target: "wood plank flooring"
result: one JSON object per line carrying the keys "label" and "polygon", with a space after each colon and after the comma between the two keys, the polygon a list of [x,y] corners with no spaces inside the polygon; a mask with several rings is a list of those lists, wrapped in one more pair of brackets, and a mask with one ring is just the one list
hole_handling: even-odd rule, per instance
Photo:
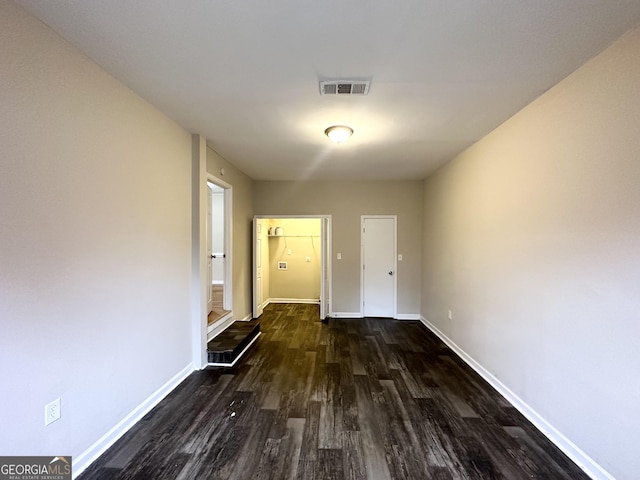
{"label": "wood plank flooring", "polygon": [[89,468],[80,479],[329,479],[432,479],[436,480],[503,479],[507,480],[542,479],[585,480],[589,478],[461,360],[419,322],[378,319],[334,319],[322,324],[318,318],[318,306],[311,305],[270,304],[260,319],[263,334],[241,362],[232,369],[212,368],[194,373]]}
{"label": "wood plank flooring", "polygon": [[208,325],[210,325],[218,320],[228,313],[230,312],[223,308],[224,289],[224,285],[218,284],[214,284],[211,286],[212,292],[212,310],[208,316]]}

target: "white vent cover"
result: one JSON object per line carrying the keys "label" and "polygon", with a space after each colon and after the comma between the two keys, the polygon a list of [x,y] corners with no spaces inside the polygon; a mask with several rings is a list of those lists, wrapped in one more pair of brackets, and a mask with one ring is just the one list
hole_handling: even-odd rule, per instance
{"label": "white vent cover", "polygon": [[339,80],[333,81],[320,81],[320,91],[321,95],[365,95],[369,93],[370,81],[366,80]]}

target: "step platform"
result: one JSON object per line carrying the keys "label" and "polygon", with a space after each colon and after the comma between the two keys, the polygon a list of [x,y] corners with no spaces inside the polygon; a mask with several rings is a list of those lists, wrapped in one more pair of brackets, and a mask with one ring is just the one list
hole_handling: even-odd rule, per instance
{"label": "step platform", "polygon": [[260,323],[256,321],[235,321],[221,333],[207,343],[207,353],[208,365],[213,366],[218,366],[233,367],[242,356],[257,339],[260,334]]}

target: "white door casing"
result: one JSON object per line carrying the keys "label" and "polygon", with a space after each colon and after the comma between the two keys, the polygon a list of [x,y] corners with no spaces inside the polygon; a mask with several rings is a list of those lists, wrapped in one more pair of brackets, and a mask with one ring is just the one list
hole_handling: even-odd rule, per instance
{"label": "white door casing", "polygon": [[262,234],[263,220],[254,216],[253,223],[253,257],[254,261],[253,276],[253,317],[258,318],[263,312],[264,307],[262,269]]}
{"label": "white door casing", "polygon": [[[263,312],[264,307],[269,300],[267,292],[263,292],[264,286],[264,269],[268,269],[268,257],[269,253],[267,230],[267,219],[298,218],[302,219],[315,218],[321,218],[321,265],[320,269],[321,277],[320,282],[321,286],[320,299],[320,315],[322,319],[331,315],[331,246],[331,215],[271,215],[267,216],[257,215],[253,220],[252,242],[253,246],[253,269],[252,282],[253,286],[252,303],[253,318],[259,317]],[[258,263],[266,262],[263,267],[258,268]],[[256,232],[261,231],[261,235]],[[264,243],[261,248],[260,243]],[[258,227],[260,221],[260,229]]]}
{"label": "white door casing", "polygon": [[231,186],[223,182],[219,181],[218,185],[224,189],[224,196],[223,200],[224,204],[224,247],[223,251],[224,259],[224,269],[223,273],[224,279],[223,309],[232,313],[233,307],[233,283],[232,279],[233,263],[233,191]]}
{"label": "white door casing", "polygon": [[320,305],[320,319],[323,320],[329,315],[331,311],[330,300],[331,296],[329,292],[330,288],[330,277],[329,262],[331,258],[329,237],[330,239],[330,219],[324,216],[321,220],[321,282]]}
{"label": "white door casing", "polygon": [[363,315],[371,317],[385,317],[394,318],[396,314],[397,264],[396,245],[396,234],[397,216],[362,216],[361,220],[362,270],[361,268],[362,307]]}
{"label": "white door casing", "polygon": [[213,273],[212,254],[212,200],[213,196],[211,187],[207,184],[207,199],[206,230],[206,258],[207,280],[207,315],[212,312],[213,308],[212,289],[212,277]]}
{"label": "white door casing", "polygon": [[221,224],[217,223],[217,227],[223,229],[223,251],[222,272],[224,288],[223,305],[223,309],[233,314],[233,292],[232,287],[233,283],[232,279],[233,273],[233,207],[232,203],[233,195],[233,187],[229,184],[216,177],[208,174],[206,187],[208,192],[207,207],[212,212],[207,212],[207,218],[206,233],[212,240],[207,239],[206,256],[206,261],[208,273],[208,287],[209,291],[207,298],[211,293],[211,288],[213,276],[213,265],[211,257],[213,253],[213,231],[212,226],[215,219],[213,211],[213,201],[209,196],[213,197],[213,189],[214,188],[219,188],[224,190],[222,201],[223,203],[222,214],[223,218]]}

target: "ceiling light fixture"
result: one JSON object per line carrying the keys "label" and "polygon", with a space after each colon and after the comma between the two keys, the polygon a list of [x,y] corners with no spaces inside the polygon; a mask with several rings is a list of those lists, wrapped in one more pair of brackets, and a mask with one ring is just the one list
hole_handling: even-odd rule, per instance
{"label": "ceiling light fixture", "polygon": [[331,141],[335,143],[343,143],[354,133],[352,128],[342,125],[335,125],[327,128],[324,132]]}

